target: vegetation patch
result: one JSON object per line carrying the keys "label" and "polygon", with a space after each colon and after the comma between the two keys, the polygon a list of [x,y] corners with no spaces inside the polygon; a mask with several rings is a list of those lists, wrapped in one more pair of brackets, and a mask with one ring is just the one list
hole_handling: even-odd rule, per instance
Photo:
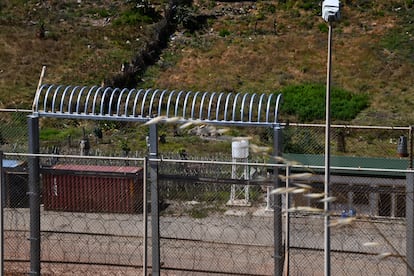
{"label": "vegetation patch", "polygon": [[[281,90],[284,100],[281,108],[281,112],[287,115],[296,117],[299,122],[310,122],[325,119],[326,91],[326,86],[321,84],[304,84],[302,85],[291,85],[286,87]],[[356,117],[362,110],[368,107],[369,101],[368,95],[364,94],[358,94],[352,93],[340,88],[332,87],[331,90],[331,116],[333,120],[349,121]]]}

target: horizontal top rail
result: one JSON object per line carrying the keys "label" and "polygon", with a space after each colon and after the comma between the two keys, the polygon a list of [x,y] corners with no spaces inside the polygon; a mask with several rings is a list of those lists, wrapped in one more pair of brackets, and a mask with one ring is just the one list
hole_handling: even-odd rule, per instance
{"label": "horizontal top rail", "polygon": [[[139,158],[133,157],[125,157],[103,156],[94,156],[72,155],[44,154],[23,153],[19,153],[3,152],[3,156],[26,157],[60,158],[79,159],[88,159],[99,160],[103,159],[108,160],[131,161],[143,161],[147,160],[151,162],[179,163],[196,164],[211,164],[232,165],[255,166],[260,166],[276,168],[276,167],[280,168],[287,167],[299,169],[304,169],[310,172],[313,170],[324,169],[324,166],[306,165],[299,164],[297,165],[293,165],[282,163],[270,163],[248,162],[223,161],[213,160],[185,160],[181,159],[159,158],[147,158],[143,157]],[[352,172],[359,171],[382,172],[407,173],[414,173],[414,170],[410,169],[394,169],[380,168],[358,167],[348,167],[336,166],[331,168],[334,170],[348,171]]]}
{"label": "horizontal top rail", "polygon": [[14,108],[15,109],[9,108],[5,108],[7,109],[0,108],[0,112],[15,112],[30,113],[33,111],[31,110],[26,109],[22,109]]}
{"label": "horizontal top rail", "polygon": [[[363,125],[355,125],[337,124],[333,124],[330,126],[334,128],[357,129],[373,129],[394,130],[410,130],[412,126],[383,126]],[[303,123],[294,123],[288,122],[290,123],[282,123],[279,125],[287,127],[289,126],[302,127],[323,127],[323,128],[327,125],[323,124]]]}
{"label": "horizontal top rail", "polygon": [[74,119],[116,120],[146,122],[159,116],[161,122],[173,118],[178,122],[196,121],[202,123],[229,125],[241,125],[272,126],[278,124],[279,107],[281,100],[281,94],[262,94],[211,92],[175,91],[152,89],[138,89],[116,88],[96,86],[89,87],[83,86],[69,86],[49,84],[43,84],[38,88],[33,104],[33,114],[44,117],[58,117]]}

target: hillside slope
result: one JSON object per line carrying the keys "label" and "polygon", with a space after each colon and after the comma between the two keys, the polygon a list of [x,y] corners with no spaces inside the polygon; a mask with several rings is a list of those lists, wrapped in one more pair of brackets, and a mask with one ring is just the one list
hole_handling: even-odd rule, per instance
{"label": "hillside slope", "polygon": [[[201,30],[191,31],[183,26],[172,36],[168,49],[164,50],[157,64],[148,68],[139,86],[170,89],[210,91],[277,92],[286,85],[306,83],[324,83],[326,79],[327,28],[320,15],[319,1],[285,1],[225,2],[200,0],[193,3],[190,14],[203,15],[207,23]],[[148,23],[122,21],[131,4],[124,1],[7,1],[0,3],[0,77],[0,107],[23,108],[30,106],[42,64],[48,66],[45,82],[84,85],[96,84],[119,71],[123,63],[130,61],[146,40]],[[413,26],[411,19],[414,12],[411,1],[382,1],[348,0],[342,2],[342,19],[334,28],[332,84],[355,93],[370,93],[370,106],[351,122],[355,124],[390,125],[408,125],[414,123],[414,88],[411,73],[414,69],[412,40]],[[46,39],[40,39],[36,36],[42,23],[46,30]],[[155,7],[162,12],[164,6],[159,4]]]}

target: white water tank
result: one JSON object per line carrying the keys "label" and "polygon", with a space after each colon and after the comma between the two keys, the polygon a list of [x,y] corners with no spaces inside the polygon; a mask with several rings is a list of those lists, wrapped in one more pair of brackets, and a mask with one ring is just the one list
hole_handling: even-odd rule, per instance
{"label": "white water tank", "polygon": [[242,159],[244,158],[248,158],[249,154],[249,144],[248,140],[240,140],[236,141],[233,141],[232,144],[232,157],[234,158],[238,158]]}

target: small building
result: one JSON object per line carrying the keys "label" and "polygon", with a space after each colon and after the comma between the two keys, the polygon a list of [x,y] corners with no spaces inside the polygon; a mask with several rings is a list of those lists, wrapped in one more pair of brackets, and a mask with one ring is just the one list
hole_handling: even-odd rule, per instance
{"label": "small building", "polygon": [[[331,196],[335,196],[337,200],[331,204],[331,209],[340,213],[344,210],[347,211],[352,210],[358,212],[356,214],[383,217],[405,217],[406,205],[406,173],[397,171],[406,170],[409,166],[409,159],[403,159],[338,156],[331,156],[330,169],[331,174],[330,179],[330,190]],[[316,167],[318,168],[309,170],[315,174],[308,180],[318,192],[323,192],[324,188],[324,155],[285,153],[283,157],[301,164],[306,167]],[[311,202],[321,208],[324,204],[315,202]]]}

